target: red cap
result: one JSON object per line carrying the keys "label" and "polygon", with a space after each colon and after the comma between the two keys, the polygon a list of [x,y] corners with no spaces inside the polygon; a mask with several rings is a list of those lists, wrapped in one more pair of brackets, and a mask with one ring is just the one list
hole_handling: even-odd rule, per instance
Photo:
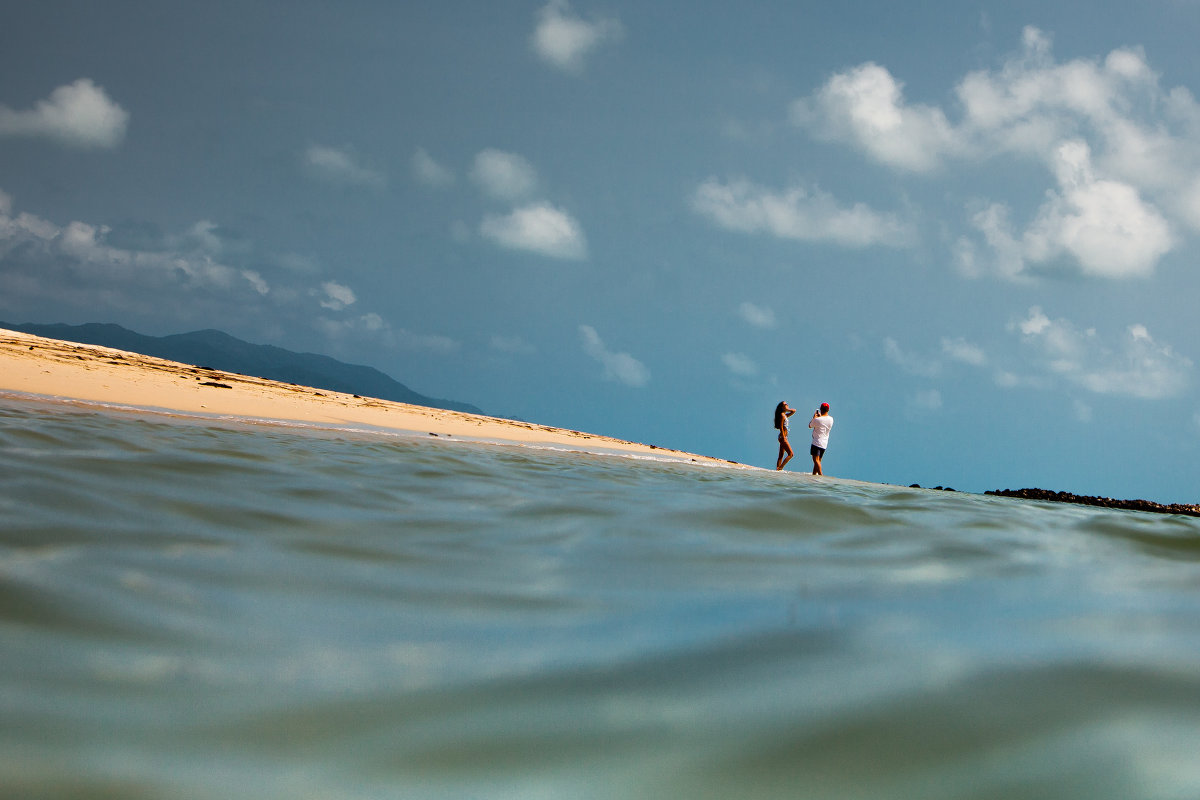
{"label": "red cap", "polygon": [[824,410],[829,410],[830,407],[828,402],[823,402],[821,405],[821,409]]}

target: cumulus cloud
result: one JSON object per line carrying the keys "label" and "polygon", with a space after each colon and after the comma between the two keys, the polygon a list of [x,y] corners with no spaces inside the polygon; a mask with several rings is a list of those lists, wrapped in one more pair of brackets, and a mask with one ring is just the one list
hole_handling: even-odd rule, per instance
{"label": "cumulus cloud", "polygon": [[471,175],[472,179],[490,196],[497,199],[513,201],[528,197],[535,191],[538,183],[536,171],[530,163],[520,155],[493,149],[486,149],[476,155]]}
{"label": "cumulus cloud", "polygon": [[552,0],[537,13],[538,21],[530,42],[536,54],[549,65],[569,73],[581,73],[585,58],[601,46],[618,42],[623,38],[624,30],[619,20],[612,18],[595,18],[587,20],[573,13],[566,0]]}
{"label": "cumulus cloud", "polygon": [[974,201],[968,212],[973,235],[958,238],[953,245],[956,261],[965,274],[1023,279],[1066,268],[1092,278],[1146,277],[1175,245],[1174,223],[1200,230],[1200,105],[1186,88],[1165,89],[1140,48],[1121,47],[1102,57],[1056,62],[1048,34],[1030,26],[1023,33],[1020,47],[996,68],[969,72],[955,85],[953,114],[937,106],[907,100],[902,82],[879,64],[865,63],[834,75],[810,95],[792,103],[792,122],[817,136],[849,144],[879,163],[900,172],[929,174],[950,163],[983,163],[1012,157],[1044,167],[1052,185],[1034,196],[1045,198],[1035,218],[1015,225],[1008,205],[985,199]]}
{"label": "cumulus cloud", "polygon": [[954,339],[942,338],[942,351],[949,359],[974,366],[984,366],[987,362],[987,357],[983,350],[978,346],[968,342],[962,336]]}
{"label": "cumulus cloud", "polygon": [[319,295],[320,299],[320,305],[325,308],[333,310],[342,310],[355,303],[357,299],[353,291],[348,287],[333,281],[326,281],[321,284]]}
{"label": "cumulus cloud", "polygon": [[834,75],[813,97],[796,101],[790,109],[793,123],[810,129],[823,138],[833,140],[848,139],[881,163],[907,171],[926,172],[939,166],[942,156],[958,149],[956,132],[940,109],[922,105],[908,105],[903,99],[903,84],[895,79],[888,70],[874,63],[865,63],[846,72]]}
{"label": "cumulus cloud", "polygon": [[721,357],[722,363],[735,375],[746,377],[751,377],[757,374],[759,370],[758,365],[751,359],[744,354],[731,352],[725,354]]}
{"label": "cumulus cloud", "polygon": [[1076,139],[1061,144],[1056,152],[1059,191],[1050,193],[1027,229],[1019,235],[1013,228],[1010,209],[1001,204],[992,204],[974,214],[971,223],[987,245],[988,252],[980,258],[969,239],[960,240],[958,255],[960,267],[968,274],[991,273],[1011,278],[1024,277],[1050,267],[1063,257],[1068,257],[1081,275],[1113,279],[1149,277],[1159,260],[1172,248],[1174,239],[1169,223],[1155,207],[1144,200],[1133,186],[1114,180],[1099,179],[1095,173],[1087,144]]}
{"label": "cumulus cloud", "polygon": [[455,182],[455,175],[450,169],[440,164],[423,148],[418,148],[412,159],[412,166],[414,177],[422,184],[436,188],[441,188],[451,185]]}
{"label": "cumulus cloud", "polygon": [[1059,193],[1051,195],[1025,237],[1026,251],[1031,261],[1044,262],[1064,251],[1072,256],[1084,274],[1110,278],[1138,277],[1151,274],[1158,260],[1172,248],[1172,236],[1167,222],[1153,206],[1145,202],[1133,186],[1113,180],[1102,180],[1095,177],[1086,143],[1073,140],[1060,146],[1056,152]]}
{"label": "cumulus cloud", "polygon": [[769,307],[758,306],[746,300],[738,306],[738,315],[749,324],[755,327],[765,329],[773,329],[777,324],[775,312]]}
{"label": "cumulus cloud", "polygon": [[1049,35],[1031,26],[1023,31],[1021,48],[997,69],[974,71],[964,76],[954,88],[961,112],[956,123],[939,107],[906,102],[902,84],[885,67],[869,62],[834,75],[811,96],[792,103],[792,122],[826,138],[848,141],[882,164],[912,172],[929,172],[952,158],[986,159],[1000,153],[1014,153],[1051,163],[1057,145],[1086,131],[1102,140],[1113,165],[1126,164],[1125,173],[1162,175],[1171,146],[1155,125],[1147,126],[1128,116],[1128,109],[1166,98],[1140,50],[1115,49],[1104,60],[1078,59],[1059,64],[1053,60]]}
{"label": "cumulus cloud", "polygon": [[613,380],[635,388],[643,387],[648,383],[650,376],[649,370],[639,361],[630,354],[610,351],[593,327],[586,325],[580,325],[579,330],[583,340],[584,352],[604,367],[604,376],[606,380]]}
{"label": "cumulus cloud", "polygon": [[586,242],[582,229],[577,221],[566,212],[556,208],[547,203],[535,203],[517,209],[507,215],[487,215],[480,226],[481,235],[505,248],[530,251],[552,258],[568,260],[580,260],[586,258],[587,252]]}
{"label": "cumulus cloud", "polygon": [[387,182],[383,174],[361,165],[351,151],[326,146],[312,145],[305,151],[304,162],[310,173],[320,179],[339,184],[369,186],[381,186]]}
{"label": "cumulus cloud", "polygon": [[1094,393],[1120,395],[1143,399],[1159,399],[1180,395],[1191,381],[1192,361],[1178,354],[1168,345],[1157,342],[1143,324],[1131,324],[1115,345],[1105,342],[1094,328],[1082,329],[1065,319],[1050,319],[1039,306],[1031,307],[1026,317],[1011,324],[1010,330],[1020,335],[1024,343],[1037,355],[1040,366],[1050,374],[1063,378]]}
{"label": "cumulus cloud", "polygon": [[180,237],[173,237],[171,244],[185,248],[190,246],[214,254],[219,254],[225,247],[225,242],[219,232],[220,226],[210,220],[201,220],[193,225]]}
{"label": "cumulus cloud", "polygon": [[1104,59],[1077,59],[1060,64],[1053,61],[1050,37],[1035,27],[1028,27],[1023,31],[1021,49],[1007,60],[1000,69],[968,73],[955,88],[964,113],[956,135],[970,140],[976,154],[982,153],[985,146],[1047,160],[1059,142],[1085,131],[1095,134],[1107,145],[1114,145],[1111,153],[1117,161],[1133,156],[1140,147],[1154,138],[1139,135],[1151,132],[1126,114],[1141,100],[1160,95],[1156,77],[1139,50],[1124,48],[1114,50]]}
{"label": "cumulus cloud", "polygon": [[129,120],[129,113],[109,98],[105,90],[85,77],[70,84],[56,88],[47,99],[38,101],[33,109],[21,111],[0,104],[0,136],[45,137],[64,145],[83,149],[98,148],[114,148],[123,140]]}
{"label": "cumulus cloud", "polygon": [[330,337],[360,336],[394,348],[442,354],[458,351],[459,343],[447,337],[394,328],[377,313],[350,314],[346,311],[358,303],[355,294],[347,285],[328,279],[312,290],[307,287],[317,266],[310,258],[291,255],[261,259],[280,272],[300,277],[302,284],[271,285],[260,272],[220,262],[214,254],[229,250],[213,222],[202,220],[179,233],[144,237],[141,248],[114,246],[110,228],[74,220],[63,226],[28,213],[15,213],[13,198],[0,189],[0,311],[24,311],[46,301],[55,308],[74,307],[92,312],[113,309],[146,315],[169,314],[175,322],[185,318],[212,323],[226,314],[229,320],[255,315],[269,302],[279,309],[290,307],[309,323],[307,298],[314,298],[329,314],[315,320],[316,327]]}
{"label": "cumulus cloud", "polygon": [[43,300],[95,310],[102,308],[149,311],[159,308],[163,294],[189,292],[199,305],[200,297],[233,299],[252,306],[255,299],[272,293],[272,288],[259,272],[222,263],[194,235],[213,236],[211,223],[200,223],[185,235],[162,237],[155,247],[134,248],[118,246],[110,242],[111,228],[75,221],[61,225],[25,212],[15,214],[10,196],[0,193],[0,307],[15,309]]}
{"label": "cumulus cloud", "polygon": [[161,278],[173,278],[186,285],[231,288],[241,280],[246,280],[257,289],[261,286],[261,278],[249,280],[246,272],[214,261],[208,254],[173,251],[139,251],[112,246],[106,241],[110,228],[74,221],[63,227],[24,212],[13,218],[11,213],[0,215],[0,261],[9,266],[11,254],[19,252],[23,264],[62,267],[85,271],[90,275],[129,278],[139,274],[156,274]]}
{"label": "cumulus cloud", "polygon": [[762,233],[785,239],[833,243],[850,247],[886,246],[903,247],[912,243],[914,236],[913,228],[894,215],[877,212],[861,203],[848,207],[839,206],[832,196],[818,189],[811,189],[798,185],[779,192],[741,179],[723,182],[711,177],[696,189],[690,200],[694,211],[724,229],[753,234]]}

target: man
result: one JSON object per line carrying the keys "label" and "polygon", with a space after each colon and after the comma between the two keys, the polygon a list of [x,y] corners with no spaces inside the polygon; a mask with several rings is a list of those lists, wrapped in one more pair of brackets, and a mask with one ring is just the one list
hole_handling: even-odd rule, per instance
{"label": "man", "polygon": [[813,462],[813,475],[823,475],[821,460],[826,450],[830,431],[834,423],[833,419],[829,414],[830,407],[828,403],[822,403],[819,409],[815,411],[813,417],[808,426],[813,431],[810,452]]}

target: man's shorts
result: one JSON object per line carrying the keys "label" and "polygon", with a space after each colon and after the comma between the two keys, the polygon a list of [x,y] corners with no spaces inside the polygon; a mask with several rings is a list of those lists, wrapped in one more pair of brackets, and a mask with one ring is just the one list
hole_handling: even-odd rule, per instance
{"label": "man's shorts", "polygon": [[819,447],[815,445],[810,445],[810,455],[813,457],[823,458],[826,451],[826,448]]}

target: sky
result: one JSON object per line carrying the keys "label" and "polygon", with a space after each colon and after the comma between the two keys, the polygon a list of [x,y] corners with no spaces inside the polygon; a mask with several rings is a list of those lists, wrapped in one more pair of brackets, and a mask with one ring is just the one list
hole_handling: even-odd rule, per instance
{"label": "sky", "polygon": [[1200,230],[1200,2],[842,2],[654,0],[170,2],[42,2],[10,4],[0,28],[0,319],[11,323],[112,322],[152,336],[216,327],[242,339],[374,366],[424,394],[472,403],[488,412],[771,467],[777,454],[771,414],[781,399],[795,407],[792,469],[808,470],[806,419],[824,401],[836,419],[824,465],[827,475],[973,491],[1030,487],[1166,502],[1198,502]]}

